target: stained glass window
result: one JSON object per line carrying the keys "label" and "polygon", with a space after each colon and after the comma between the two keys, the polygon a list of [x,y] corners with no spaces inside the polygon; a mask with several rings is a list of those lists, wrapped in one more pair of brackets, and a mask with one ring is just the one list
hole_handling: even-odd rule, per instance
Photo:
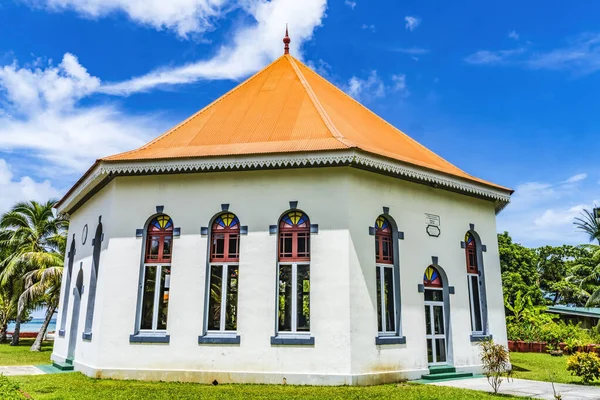
{"label": "stained glass window", "polygon": [[281,218],[280,229],[292,229],[297,228],[302,229],[302,228],[306,229],[310,229],[309,220],[307,215],[300,211],[290,211]]}
{"label": "stained glass window", "polygon": [[166,215],[159,215],[152,220],[148,225],[146,243],[146,248],[145,263],[170,263],[172,250],[173,226],[171,218]]}
{"label": "stained glass window", "polygon": [[211,262],[239,262],[239,254],[240,224],[237,216],[231,213],[225,213],[218,216],[215,220],[212,227],[211,244]]}
{"label": "stained glass window", "polygon": [[384,216],[379,216],[376,221],[375,227],[376,229],[375,239],[376,245],[376,263],[393,264],[394,261],[393,256],[393,251],[392,230],[389,222]]}
{"label": "stained glass window", "polygon": [[467,232],[465,236],[465,249],[468,285],[472,327],[472,331],[476,333],[483,333],[483,310],[485,300],[481,292],[480,287],[481,284],[478,260],[478,254],[479,250],[474,236],[471,232]]}
{"label": "stained glass window", "polygon": [[159,215],[151,221],[148,228],[149,232],[164,231],[172,231],[173,227],[172,221],[169,216],[165,215]]}
{"label": "stained glass window", "polygon": [[213,230],[239,230],[239,220],[234,214],[230,213],[225,213],[218,216],[215,220],[213,224]]}
{"label": "stained glass window", "polygon": [[423,279],[424,286],[427,287],[436,287],[440,288],[443,287],[441,277],[438,271],[433,266],[429,266],[425,271]]}
{"label": "stained glass window", "polygon": [[466,263],[468,273],[476,274],[478,273],[477,250],[476,242],[473,235],[468,231],[465,237]]}
{"label": "stained glass window", "polygon": [[170,286],[171,264],[173,240],[173,223],[170,217],[166,215],[158,215],[149,222],[147,230],[146,241],[145,264],[143,270],[142,301],[139,320],[141,330],[162,331],[167,330],[167,322]]}
{"label": "stained glass window", "polygon": [[290,211],[282,216],[279,227],[279,261],[308,261],[310,258],[310,222],[307,215],[300,211]]}

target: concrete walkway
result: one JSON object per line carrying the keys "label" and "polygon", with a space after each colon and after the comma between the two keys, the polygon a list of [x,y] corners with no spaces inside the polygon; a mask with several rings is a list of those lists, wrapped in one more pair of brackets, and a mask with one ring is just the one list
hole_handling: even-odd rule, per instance
{"label": "concrete walkway", "polygon": [[6,376],[29,375],[39,375],[46,373],[34,366],[0,366],[0,373]]}
{"label": "concrete walkway", "polygon": [[[511,379],[511,382],[503,381],[501,385],[499,392],[503,394],[530,397],[538,399],[545,399],[554,400],[554,394],[551,383],[547,382],[519,379]],[[561,384],[555,383],[554,386],[557,393],[561,395],[563,400],[600,399],[600,387],[569,384]],[[441,386],[448,386],[452,387],[483,391],[492,392],[492,388],[485,378],[478,378],[437,382],[430,384]]]}

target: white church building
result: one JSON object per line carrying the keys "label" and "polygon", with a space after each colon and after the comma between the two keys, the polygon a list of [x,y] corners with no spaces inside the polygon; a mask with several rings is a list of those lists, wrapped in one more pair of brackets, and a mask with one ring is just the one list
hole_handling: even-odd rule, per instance
{"label": "white church building", "polygon": [[166,133],[138,149],[97,160],[57,205],[58,211],[71,217],[53,359],[61,368],[71,366],[90,377],[201,382],[331,385],[364,385],[427,377],[431,371],[465,374],[481,372],[478,343],[488,337],[501,344],[507,343],[495,216],[509,203],[511,190],[469,175],[396,129],[290,55],[287,35],[285,54],[257,74]]}

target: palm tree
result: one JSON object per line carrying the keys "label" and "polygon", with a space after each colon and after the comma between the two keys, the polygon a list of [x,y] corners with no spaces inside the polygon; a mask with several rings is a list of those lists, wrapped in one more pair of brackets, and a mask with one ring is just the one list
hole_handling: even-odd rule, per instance
{"label": "palm tree", "polygon": [[576,217],[574,223],[577,229],[589,236],[589,241],[591,242],[597,239],[600,244],[600,208],[594,208],[592,212],[586,209],[583,210],[580,217]]}
{"label": "palm tree", "polygon": [[41,262],[39,268],[25,274],[25,289],[22,294],[25,303],[31,303],[40,302],[46,306],[46,313],[44,321],[40,330],[31,348],[31,351],[40,351],[42,342],[51,319],[59,304],[62,277],[63,273],[63,266],[66,244],[66,235],[62,234],[57,234],[54,238],[50,238],[49,241],[55,242],[58,252],[54,251],[49,252],[47,258]]}
{"label": "palm tree", "polygon": [[587,249],[591,255],[591,263],[594,265],[589,273],[582,279],[580,284],[582,288],[588,293],[592,292],[587,301],[585,306],[588,307],[598,306],[600,303],[600,289],[598,285],[600,284],[600,245],[589,244],[587,245],[582,245],[582,247]]}
{"label": "palm tree", "polygon": [[24,312],[34,304],[33,300],[39,300],[32,297],[33,293],[40,293],[39,289],[28,290],[34,283],[34,274],[28,276],[28,273],[38,270],[57,266],[57,254],[61,253],[57,239],[57,235],[64,235],[68,222],[61,216],[55,217],[52,210],[56,202],[52,199],[43,204],[34,201],[17,203],[12,209],[0,217],[0,228],[9,231],[9,235],[5,236],[1,242],[0,246],[7,246],[12,249],[12,254],[1,262],[0,285],[6,285],[9,281],[20,278],[25,284],[25,290],[19,297],[13,337],[11,343],[12,347],[19,344],[20,325]]}

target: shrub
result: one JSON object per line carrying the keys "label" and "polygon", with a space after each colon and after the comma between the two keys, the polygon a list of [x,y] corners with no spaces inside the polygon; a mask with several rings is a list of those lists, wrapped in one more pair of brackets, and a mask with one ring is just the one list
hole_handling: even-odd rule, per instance
{"label": "shrub", "polygon": [[0,373],[0,399],[7,400],[21,400],[26,398],[22,395],[17,384],[13,382],[6,377]]}
{"label": "shrub", "polygon": [[510,370],[509,369],[509,352],[505,347],[499,344],[494,344],[493,340],[487,340],[480,343],[481,353],[481,358],[483,370],[487,378],[488,382],[492,387],[495,393],[497,393],[504,377],[509,377]]}
{"label": "shrub", "polygon": [[578,352],[568,358],[567,365],[567,370],[572,372],[570,373],[582,378],[583,383],[587,384],[596,379],[600,379],[600,358],[594,353],[586,353]]}

